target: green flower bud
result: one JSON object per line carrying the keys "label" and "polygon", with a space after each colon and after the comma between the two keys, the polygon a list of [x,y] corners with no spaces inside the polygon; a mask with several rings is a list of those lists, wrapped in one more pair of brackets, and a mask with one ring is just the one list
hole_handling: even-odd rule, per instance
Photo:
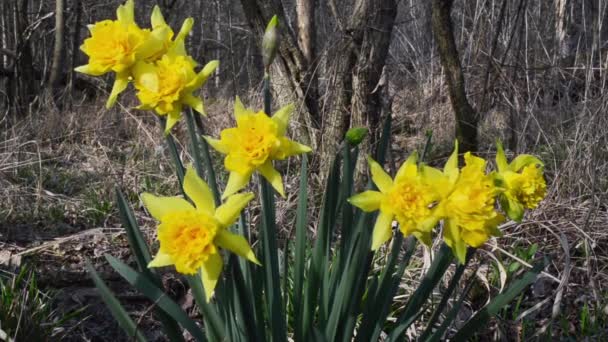
{"label": "green flower bud", "polygon": [[346,139],[348,143],[352,146],[356,146],[361,143],[366,136],[369,130],[365,127],[355,127],[350,129],[349,129],[346,134]]}
{"label": "green flower bud", "polygon": [[265,68],[269,67],[275,58],[278,46],[278,38],[279,34],[277,28],[278,22],[278,18],[275,14],[272,18],[268,24],[264,34],[262,45],[262,51],[263,61]]}

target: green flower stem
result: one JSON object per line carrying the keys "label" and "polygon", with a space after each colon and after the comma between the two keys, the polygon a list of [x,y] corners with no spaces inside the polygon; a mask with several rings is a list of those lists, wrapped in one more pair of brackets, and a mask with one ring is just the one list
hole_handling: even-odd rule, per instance
{"label": "green flower stem", "polygon": [[200,275],[188,276],[186,278],[191,289],[193,296],[205,323],[205,331],[209,340],[213,342],[216,341],[222,341],[225,335],[224,326],[215,308],[209,303],[207,303]]}
{"label": "green flower stem", "polygon": [[[176,175],[177,175],[182,193],[186,197],[187,197],[184,191],[182,186],[185,173],[183,165],[179,155],[175,141],[172,135],[169,134],[165,135],[165,140],[169,149],[175,168]],[[162,131],[164,129],[166,123],[166,119],[158,115],[158,120]]]}
{"label": "green flower stem", "polygon": [[[206,168],[207,174],[207,181],[213,193],[216,204],[218,206],[221,202],[220,195],[216,180],[216,177],[212,162],[210,155],[209,148],[208,144],[205,139],[200,139],[203,162]],[[203,123],[200,115],[193,114],[193,115],[198,131],[198,136],[199,138],[205,134]]]}
{"label": "green flower stem", "polygon": [[263,265],[265,276],[265,290],[267,303],[269,307],[269,315],[273,341],[286,341],[286,324],[283,309],[277,250],[277,238],[274,198],[273,190],[270,185],[264,178],[260,176],[260,180],[263,224],[261,233],[262,237],[263,259]]}
{"label": "green flower stem", "polygon": [[190,141],[191,151],[192,156],[194,160],[194,165],[199,177],[204,178],[204,172],[202,164],[200,146],[199,142],[201,140],[197,134],[194,122],[194,115],[193,111],[190,107],[185,113],[185,114]]}
{"label": "green flower stem", "polygon": [[[265,289],[267,304],[269,307],[269,316],[272,335],[272,340],[278,342],[287,340],[285,315],[282,295],[277,252],[278,250],[274,198],[274,193],[272,187],[262,176],[258,177],[261,190],[262,214],[263,221],[261,234],[262,238],[263,260],[265,279]],[[270,76],[265,72],[263,88],[264,104],[264,111],[270,116],[271,110]]]}

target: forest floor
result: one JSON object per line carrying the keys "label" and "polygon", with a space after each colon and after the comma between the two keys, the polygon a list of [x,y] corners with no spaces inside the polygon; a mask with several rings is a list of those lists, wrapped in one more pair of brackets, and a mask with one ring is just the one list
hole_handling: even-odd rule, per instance
{"label": "forest floor", "polygon": [[[64,111],[50,110],[30,117],[5,131],[0,144],[0,275],[10,275],[16,265],[28,265],[35,270],[40,287],[55,294],[54,305],[63,312],[86,307],[82,315],[65,326],[66,340],[117,341],[126,339],[103,304],[85,270],[85,260],[90,260],[103,278],[116,292],[151,340],[162,340],[159,327],[150,312],[151,303],[130,288],[112,271],[103,258],[106,253],[132,261],[114,199],[114,186],[118,186],[125,192],[150,243],[154,245],[154,222],[144,213],[137,195],[144,191],[167,195],[178,193],[174,176],[155,119],[148,113],[128,110],[120,105],[112,110],[100,110],[101,105],[83,104]],[[463,314],[468,315],[543,256],[551,258],[545,274],[510,309],[500,313],[483,335],[490,339],[528,339],[543,330],[565,339],[579,340],[583,336],[593,339],[607,338],[608,298],[605,285],[608,281],[608,214],[605,202],[607,170],[605,159],[601,164],[575,166],[572,162],[572,151],[567,147],[540,145],[531,153],[538,153],[547,164],[548,198],[520,224],[508,223],[503,226],[505,237],[488,242],[476,262],[482,265],[475,275],[479,284]],[[220,129],[230,125],[231,103],[208,101],[208,112],[213,114],[205,120],[210,135],[217,136]],[[396,160],[404,158],[421,140],[402,129],[406,121],[415,122],[416,118],[396,120],[393,148]],[[194,315],[192,301],[183,282],[170,271],[163,276],[179,303]],[[421,248],[418,253],[420,267],[406,271],[403,292],[416,283],[428,256]],[[445,157],[442,151],[431,156],[431,163]],[[293,198],[279,204],[283,211],[292,205]],[[289,226],[291,219],[280,212],[278,218]],[[178,139],[186,134],[178,128],[175,133]],[[591,169],[594,175],[578,175]],[[288,174],[294,170],[291,165],[284,171]],[[587,179],[597,180],[597,184],[590,185]],[[494,158],[489,152],[485,157]]]}

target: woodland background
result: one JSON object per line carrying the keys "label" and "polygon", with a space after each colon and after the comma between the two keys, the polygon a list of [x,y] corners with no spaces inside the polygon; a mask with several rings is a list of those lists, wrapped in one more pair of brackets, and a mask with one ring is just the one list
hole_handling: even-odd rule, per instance
{"label": "woodland background", "polygon": [[[391,157],[397,163],[424,144],[427,132],[432,131],[433,148],[427,160],[432,164],[444,160],[457,136],[464,147],[492,160],[495,140],[500,137],[511,152],[537,154],[546,164],[548,198],[520,224],[509,223],[502,227],[505,237],[489,242],[478,263],[479,290],[474,292],[463,315],[470,314],[537,258],[551,256],[551,266],[517,305],[502,313],[482,335],[481,339],[525,340],[546,332],[567,339],[607,337],[608,211],[606,200],[608,189],[608,90],[608,1],[602,0],[456,0],[411,1],[401,0],[156,0],[138,0],[136,7],[137,22],[146,27],[153,5],[159,5],[169,24],[177,31],[185,18],[191,16],[197,21],[187,43],[190,54],[201,64],[213,59],[221,60],[220,69],[203,90],[207,108],[206,128],[212,136],[231,124],[232,100],[238,95],[251,106],[261,107],[262,59],[258,44],[268,18],[277,13],[281,24],[281,45],[272,71],[275,106],[295,101],[298,111],[290,133],[316,150],[310,184],[320,184],[327,161],[349,127],[367,126],[372,133],[363,148],[373,146],[379,125],[388,114],[393,118]],[[61,312],[88,304],[83,320],[61,328],[71,339],[116,340],[121,334],[98,298],[83,268],[84,256],[98,262],[105,252],[129,258],[113,197],[115,183],[128,193],[132,204],[139,207],[137,194],[143,191],[172,194],[177,190],[153,114],[135,110],[132,95],[123,95],[116,106],[108,111],[103,106],[112,83],[111,77],[93,78],[72,71],[87,60],[78,48],[88,34],[86,24],[114,17],[119,0],[0,0],[0,248],[1,276],[11,276],[14,264],[31,264],[41,288],[54,293],[53,306]],[[125,299],[144,325],[156,326],[147,309],[151,303],[125,289]],[[418,267],[406,271],[402,292],[414,287],[428,263],[429,253],[420,249]],[[283,238],[289,239],[293,220],[287,213],[296,200],[288,196],[278,217],[284,223]],[[192,304],[180,279],[167,278],[185,307]],[[118,288],[125,285],[108,268],[104,278]],[[140,218],[152,240],[153,222],[139,210]],[[295,193],[296,177],[287,177],[287,193]],[[282,172],[294,174],[297,164],[287,164]],[[179,126],[174,135],[184,136]]]}

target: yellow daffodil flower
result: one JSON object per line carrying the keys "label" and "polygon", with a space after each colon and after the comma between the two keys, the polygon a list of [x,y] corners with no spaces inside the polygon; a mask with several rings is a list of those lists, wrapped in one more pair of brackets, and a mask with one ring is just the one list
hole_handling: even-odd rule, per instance
{"label": "yellow daffodil flower", "polygon": [[436,206],[433,210],[433,219],[428,221],[428,225],[434,225],[442,219],[444,220],[443,231],[443,238],[447,245],[451,247],[459,262],[464,263],[466,256],[466,246],[480,247],[492,236],[501,236],[497,226],[504,221],[504,216],[495,210],[495,198],[503,190],[495,185],[494,175],[485,173],[486,161],[467,152],[464,157],[466,166],[458,170],[458,147],[457,142],[454,151],[446,163],[443,172],[431,167],[425,166],[422,171],[428,181],[432,183],[440,194],[440,198]]}
{"label": "yellow daffodil flower", "polygon": [[166,52],[172,49],[173,45],[180,41],[185,39],[192,29],[194,22],[192,18],[185,19],[179,32],[173,41],[174,33],[170,26],[166,22],[159,7],[155,4],[151,17],[152,30],[162,30],[166,34],[163,41],[161,49],[155,54],[149,57],[146,61],[151,62],[161,59]]}
{"label": "yellow daffodil flower", "polygon": [[131,68],[138,60],[146,60],[160,52],[168,34],[168,27],[159,27],[153,30],[141,29],[134,20],[134,0],[128,0],[125,4],[118,7],[117,12],[117,20],[104,20],[89,26],[91,37],[86,39],[80,49],[89,57],[89,63],[76,68],[76,71],[94,76],[98,76],[115,71],[116,75],[111,93],[106,104],[108,108],[114,104],[119,94],[126,88],[131,77]]}
{"label": "yellow daffodil flower", "polygon": [[438,195],[434,188],[424,181],[417,164],[417,153],[413,153],[402,165],[399,169],[394,180],[386,173],[378,163],[371,158],[368,158],[372,179],[379,191],[368,190],[354,196],[347,201],[366,212],[381,210],[373,229],[371,250],[376,250],[390,238],[392,221],[396,218],[399,223],[400,231],[406,236],[413,234],[425,244],[430,245],[431,241],[431,231],[433,227],[427,224],[431,215],[431,206],[438,199]]}
{"label": "yellow daffodil flower", "polygon": [[225,155],[224,164],[230,175],[222,199],[238,191],[246,186],[254,171],[258,170],[262,176],[268,180],[273,187],[280,195],[284,197],[284,190],[281,175],[273,166],[272,160],[282,160],[294,155],[310,152],[310,148],[289,139],[285,136],[290,116],[294,108],[292,104],[282,108],[271,117],[262,111],[256,112],[245,108],[237,96],[235,104],[234,113],[236,120],[236,127],[226,129],[221,132],[219,140],[209,137],[205,137],[208,143],[217,151]]}
{"label": "yellow daffodil flower", "polygon": [[258,260],[244,237],[230,232],[228,228],[236,221],[243,209],[255,195],[251,193],[241,193],[229,197],[224,204],[216,208],[212,193],[208,186],[196,173],[193,168],[189,166],[184,177],[183,187],[186,194],[193,202],[194,206],[181,197],[159,197],[146,193],[141,195],[144,205],[153,217],[160,222],[158,229],[158,239],[160,243],[160,249],[148,267],[160,267],[174,265],[178,273],[193,275],[200,273],[208,302],[220,276],[223,263],[218,247],[231,251],[259,265]]}
{"label": "yellow daffodil flower", "polygon": [[543,163],[537,158],[533,156],[525,154],[519,155],[509,164],[506,158],[502,144],[497,141],[497,149],[496,162],[498,170],[497,179],[503,183],[505,190],[499,198],[503,209],[511,219],[519,222],[522,220],[525,209],[534,209],[545,196],[546,192],[546,184],[543,174]]}
{"label": "yellow daffodil flower", "polygon": [[141,103],[139,109],[153,110],[160,115],[168,115],[164,134],[168,134],[181,117],[183,105],[188,105],[201,114],[205,114],[203,102],[200,97],[193,95],[194,91],[201,87],[219,65],[219,61],[210,61],[199,73],[195,72],[196,63],[186,52],[184,44],[185,35],[178,38],[167,53],[159,60],[154,63],[139,61],[133,69],[134,83],[135,87],[138,91],[137,96]]}

